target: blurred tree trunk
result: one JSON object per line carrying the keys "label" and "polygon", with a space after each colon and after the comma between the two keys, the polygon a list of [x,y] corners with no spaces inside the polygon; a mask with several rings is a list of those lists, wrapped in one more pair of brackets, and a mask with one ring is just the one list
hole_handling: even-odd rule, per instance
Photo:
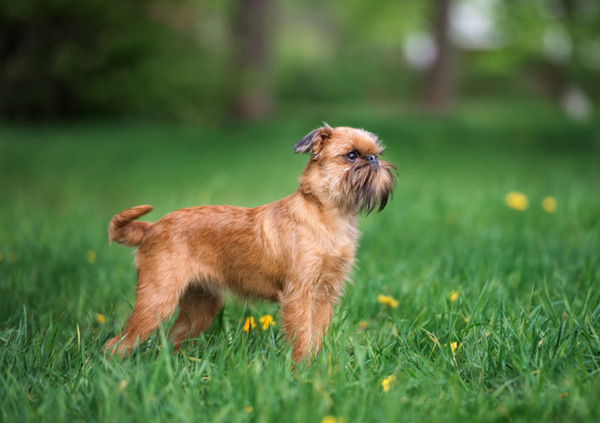
{"label": "blurred tree trunk", "polygon": [[450,28],[450,20],[451,0],[433,0],[433,11],[432,28],[433,36],[436,48],[436,57],[433,63],[429,69],[426,76],[426,84],[424,96],[424,101],[426,108],[432,111],[442,111],[450,107],[453,101],[455,89],[454,60],[454,52],[449,32]]}
{"label": "blurred tree trunk", "polygon": [[270,0],[239,0],[234,11],[233,22],[233,55],[234,77],[236,81],[233,104],[233,113],[238,117],[244,119],[259,119],[265,117],[273,110],[273,100],[271,88],[271,61],[269,39],[269,29],[271,25],[269,21],[269,8],[271,4]]}

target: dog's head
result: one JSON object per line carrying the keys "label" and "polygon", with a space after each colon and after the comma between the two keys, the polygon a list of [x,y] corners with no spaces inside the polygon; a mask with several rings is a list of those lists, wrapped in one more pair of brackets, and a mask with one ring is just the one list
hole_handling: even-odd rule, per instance
{"label": "dog's head", "polygon": [[396,169],[394,165],[381,159],[384,148],[377,136],[364,130],[345,127],[332,128],[327,125],[312,131],[298,142],[294,148],[296,153],[310,153],[311,157],[301,179],[317,197],[326,197],[338,207],[352,213],[380,211],[386,206],[395,185],[395,175]]}

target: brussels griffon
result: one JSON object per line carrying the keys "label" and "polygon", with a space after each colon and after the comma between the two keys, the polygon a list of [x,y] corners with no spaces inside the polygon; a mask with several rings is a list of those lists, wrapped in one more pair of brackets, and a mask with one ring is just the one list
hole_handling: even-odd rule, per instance
{"label": "brussels griffon", "polygon": [[113,217],[108,227],[109,240],[128,246],[139,246],[135,260],[138,278],[135,303],[130,317],[121,334],[108,341],[104,350],[122,355],[130,352],[136,344],[147,337],[179,307],[179,314],[169,335],[176,349],[187,338],[196,336],[209,327],[223,303],[224,288],[244,296],[256,297],[279,302],[281,306],[281,326],[286,337],[293,345],[292,358],[298,363],[308,355],[317,353],[337,300],[354,261],[358,235],[356,215],[384,209],[395,185],[395,166],[379,158],[384,148],[375,135],[364,130],[345,127],[332,128],[327,126],[311,131],[294,146],[296,153],[310,153],[310,159],[299,179],[298,189],[291,195],[278,201],[252,209],[228,206],[202,206],[183,209],[171,213],[153,223],[134,220],[151,211],[152,207],[145,205],[125,210]]}

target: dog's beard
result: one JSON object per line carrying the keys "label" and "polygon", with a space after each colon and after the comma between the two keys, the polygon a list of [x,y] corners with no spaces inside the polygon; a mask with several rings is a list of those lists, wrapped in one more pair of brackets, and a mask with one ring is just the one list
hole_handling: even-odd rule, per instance
{"label": "dog's beard", "polygon": [[384,209],[391,197],[393,189],[395,185],[395,177],[396,169],[392,164],[385,162],[375,165],[364,162],[360,162],[347,169],[341,180],[338,188],[341,195],[339,200],[342,206],[359,213],[364,213],[368,214],[374,211],[380,211]]}

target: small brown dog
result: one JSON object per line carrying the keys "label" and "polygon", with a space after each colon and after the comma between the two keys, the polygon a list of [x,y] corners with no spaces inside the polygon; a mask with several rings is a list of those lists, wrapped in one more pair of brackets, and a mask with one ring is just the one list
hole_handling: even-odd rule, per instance
{"label": "small brown dog", "polygon": [[383,147],[375,135],[360,129],[326,126],[312,131],[295,145],[295,153],[310,152],[310,159],[300,179],[297,191],[282,200],[252,209],[228,206],[205,206],[182,209],[169,214],[154,223],[133,221],[153,209],[149,206],[138,206],[124,211],[113,217],[108,228],[109,240],[128,246],[139,246],[136,259],[138,279],[135,304],[131,315],[122,333],[107,342],[104,350],[122,355],[131,351],[137,342],[141,342],[179,307],[180,311],[169,336],[176,348],[187,338],[196,336],[210,326],[223,303],[223,287],[242,295],[277,301],[281,304],[282,329],[288,340],[293,343],[293,359],[298,363],[309,354],[317,352],[332,314],[332,307],[337,300],[354,261],[357,239],[357,214],[385,208],[395,184],[395,166],[379,159]]}

